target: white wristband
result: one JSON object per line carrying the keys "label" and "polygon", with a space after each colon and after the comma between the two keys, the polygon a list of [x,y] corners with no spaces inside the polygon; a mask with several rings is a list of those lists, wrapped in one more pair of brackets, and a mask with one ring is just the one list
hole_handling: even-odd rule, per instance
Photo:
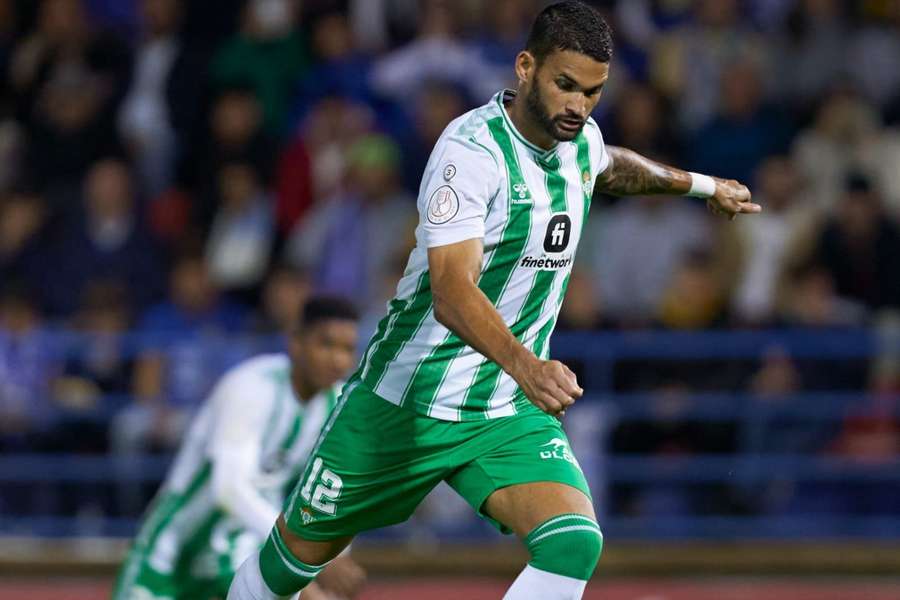
{"label": "white wristband", "polygon": [[712,177],[694,172],[690,172],[691,178],[691,189],[684,195],[705,198],[713,196],[716,190],[716,182]]}

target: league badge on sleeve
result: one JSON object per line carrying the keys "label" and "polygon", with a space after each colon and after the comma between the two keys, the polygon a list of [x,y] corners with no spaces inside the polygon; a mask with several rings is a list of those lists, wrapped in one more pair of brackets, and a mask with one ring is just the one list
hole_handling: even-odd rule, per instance
{"label": "league badge on sleeve", "polygon": [[454,164],[450,163],[446,165],[443,171],[443,178],[447,183],[456,175],[457,170]]}
{"label": "league badge on sleeve", "polygon": [[457,213],[459,209],[459,200],[455,191],[449,185],[444,185],[434,191],[429,200],[427,211],[427,218],[431,223],[439,225],[447,222],[453,218]]}

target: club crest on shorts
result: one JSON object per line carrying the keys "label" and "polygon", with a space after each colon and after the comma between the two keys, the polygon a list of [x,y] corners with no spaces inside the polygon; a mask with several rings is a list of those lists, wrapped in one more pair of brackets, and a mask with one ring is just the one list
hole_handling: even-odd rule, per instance
{"label": "club crest on shorts", "polygon": [[455,191],[449,185],[444,185],[435,190],[429,199],[427,211],[427,217],[430,222],[434,224],[442,224],[447,222],[453,218],[457,213],[459,209],[459,200]]}
{"label": "club crest on shorts", "polygon": [[300,512],[301,519],[304,525],[308,525],[315,519],[311,512],[307,507],[303,507]]}

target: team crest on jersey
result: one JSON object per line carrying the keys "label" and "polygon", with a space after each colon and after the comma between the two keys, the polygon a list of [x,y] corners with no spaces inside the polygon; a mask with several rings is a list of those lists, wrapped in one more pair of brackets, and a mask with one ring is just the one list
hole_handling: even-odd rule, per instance
{"label": "team crest on jersey", "polygon": [[443,178],[447,183],[456,175],[457,169],[454,164],[450,163],[444,168],[443,173]]}
{"label": "team crest on jersey", "polygon": [[520,183],[513,184],[513,202],[530,202],[531,199],[528,187],[524,182]]}
{"label": "team crest on jersey", "polygon": [[589,196],[593,193],[590,174],[588,170],[584,170],[582,174],[583,184],[583,190],[584,194]]}
{"label": "team crest on jersey", "polygon": [[459,209],[459,200],[455,191],[449,185],[444,185],[434,191],[429,200],[427,211],[427,217],[430,222],[438,225],[450,221],[457,213]]}

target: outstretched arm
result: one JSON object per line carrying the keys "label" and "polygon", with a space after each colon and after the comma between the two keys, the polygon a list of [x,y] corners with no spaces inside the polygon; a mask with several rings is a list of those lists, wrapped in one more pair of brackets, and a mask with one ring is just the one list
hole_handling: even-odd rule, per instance
{"label": "outstretched arm", "polygon": [[607,194],[620,196],[664,194],[681,195],[691,195],[707,198],[707,205],[712,212],[733,217],[740,213],[757,213],[761,211],[761,206],[750,202],[751,195],[747,187],[735,181],[695,174],[651,160],[633,151],[618,146],[606,146],[610,159],[610,164],[597,178],[593,194]]}

